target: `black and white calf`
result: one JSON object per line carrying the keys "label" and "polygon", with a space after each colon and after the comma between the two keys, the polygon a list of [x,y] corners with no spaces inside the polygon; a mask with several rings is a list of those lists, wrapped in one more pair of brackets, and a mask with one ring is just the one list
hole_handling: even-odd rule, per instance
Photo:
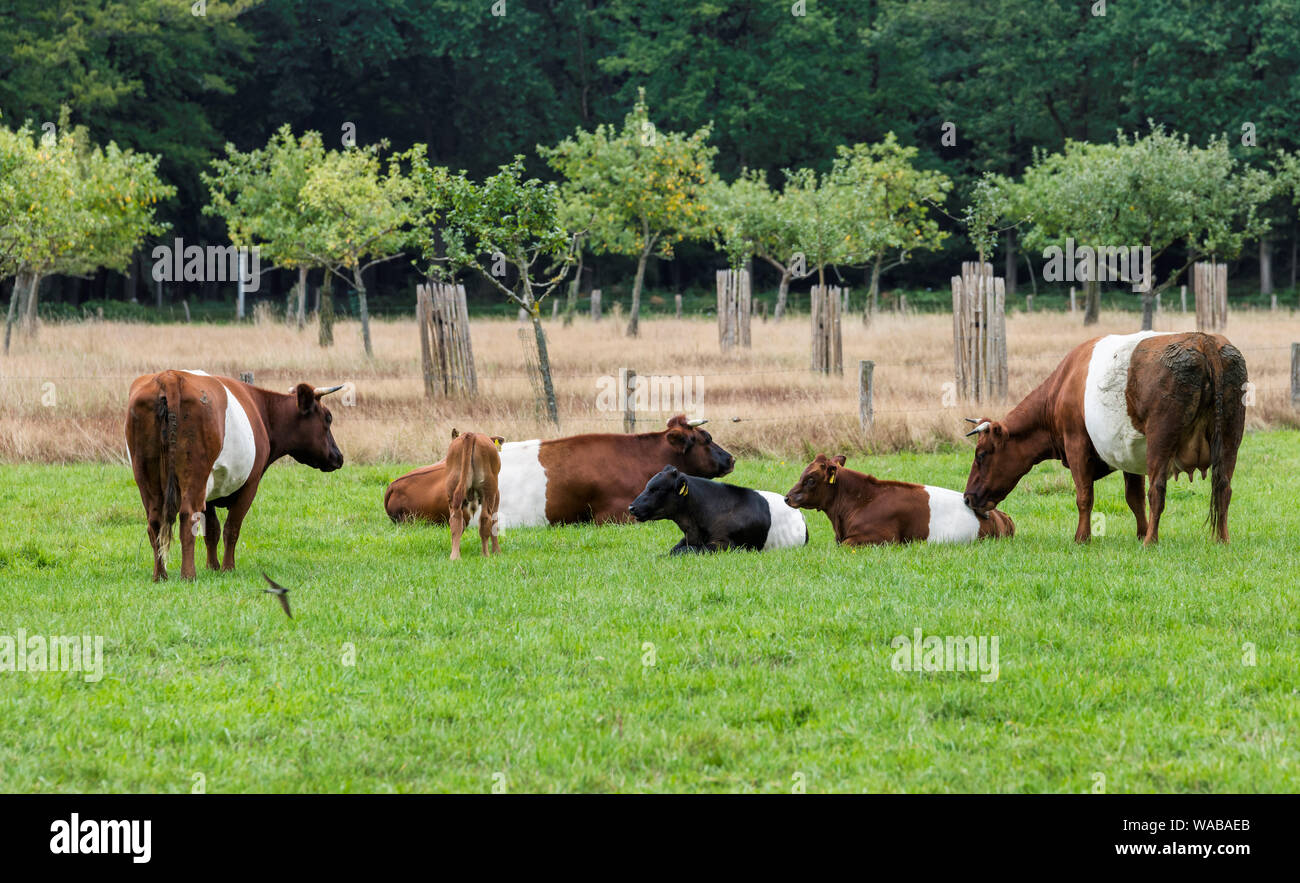
{"label": "black and white calf", "polygon": [[744,488],[686,475],[670,465],[652,477],[628,509],[638,521],[671,520],[680,527],[684,535],[682,541],[671,549],[671,553],[708,552],[730,549],[767,550],[805,545],[808,540],[807,526],[802,513],[788,506],[780,494]]}

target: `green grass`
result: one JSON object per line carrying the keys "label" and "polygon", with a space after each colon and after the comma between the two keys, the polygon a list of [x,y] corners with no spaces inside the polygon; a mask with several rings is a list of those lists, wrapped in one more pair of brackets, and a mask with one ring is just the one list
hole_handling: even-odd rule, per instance
{"label": "green grass", "polygon": [[[810,791],[1088,791],[1101,773],[1108,791],[1296,791],[1300,653],[1296,542],[1300,432],[1248,435],[1235,484],[1231,547],[1208,542],[1206,481],[1172,489],[1159,548],[1141,549],[1116,476],[1097,486],[1108,535],[1077,548],[1072,485],[1057,463],[1038,466],[1003,506],[1018,523],[1016,539],[967,547],[837,548],[824,516],[810,512],[811,544],[798,551],[668,559],[678,531],[669,524],[508,531],[502,557],[449,562],[447,529],[391,526],[381,510],[382,489],[400,467],[348,467],[331,475],[279,465],[268,474],[245,528],[235,573],[153,585],[139,498],[126,468],[0,466],[0,633],[104,635],[104,678],[93,685],[74,673],[0,673],[0,791],[188,791],[199,773],[210,791],[490,791],[498,772],[509,791],[789,791],[798,772]],[[890,641],[919,627],[928,635],[999,635],[1000,678],[985,684],[974,672],[896,673]],[[850,460],[883,476],[962,487],[970,460],[966,451]],[[736,482],[785,491],[803,464],[754,460],[739,465]],[[261,569],[291,587],[296,619],[288,620],[261,587]],[[1256,665],[1242,663],[1246,643],[1255,645]]]}

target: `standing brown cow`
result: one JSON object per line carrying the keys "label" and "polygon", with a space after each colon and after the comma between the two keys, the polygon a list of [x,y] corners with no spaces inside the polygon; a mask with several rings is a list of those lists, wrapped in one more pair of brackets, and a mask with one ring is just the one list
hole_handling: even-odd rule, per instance
{"label": "standing brown cow", "polygon": [[[1220,541],[1228,542],[1227,512],[1231,497],[1231,480],[1244,431],[1247,370],[1243,355],[1222,336],[1199,333],[1141,333],[1110,335],[1087,341],[1068,354],[1051,375],[999,422],[981,418],[968,435],[980,435],[965,494],[967,505],[984,512],[1004,499],[1033,465],[1047,459],[1060,459],[1070,470],[1075,484],[1078,521],[1075,540],[1082,543],[1090,540],[1095,481],[1116,469],[1124,473],[1127,502],[1136,519],[1138,537],[1148,545],[1156,543],[1169,476],[1211,470],[1210,527]],[[1150,515],[1147,519],[1143,484],[1149,479]]]}
{"label": "standing brown cow", "polygon": [[[734,458],[700,428],[705,421],[678,415],[669,420],[666,431],[632,434],[590,434],[540,441],[507,442],[501,446],[499,527],[504,528],[588,522],[632,522],[628,507],[652,477],[668,464],[689,475],[710,478],[727,474],[734,467]],[[392,521],[424,520],[440,523],[448,521],[445,461],[411,471],[393,481],[386,490],[383,504]]]}
{"label": "standing brown cow", "polygon": [[481,552],[484,556],[489,555],[488,547],[490,538],[493,553],[500,553],[497,525],[499,498],[498,479],[501,463],[498,449],[503,439],[472,432],[461,435],[453,428],[452,441],[445,458],[448,480],[446,484],[450,521],[451,547],[450,560],[459,560],[461,539],[466,526],[478,515]]}
{"label": "standing brown cow", "polygon": [[234,552],[242,523],[268,465],[284,455],[328,473],[342,466],[344,460],[331,434],[332,414],[319,400],[342,386],[317,389],[303,383],[288,394],[276,393],[228,378],[211,376],[204,372],[169,370],[137,378],[131,385],[125,430],[128,452],[147,517],[150,542],[154,552],[154,580],[164,579],[173,523],[180,515],[183,579],[195,578],[194,536],[204,535],[209,569],[218,569],[217,546],[222,536],[215,507],[228,508],[221,570],[234,569]]}

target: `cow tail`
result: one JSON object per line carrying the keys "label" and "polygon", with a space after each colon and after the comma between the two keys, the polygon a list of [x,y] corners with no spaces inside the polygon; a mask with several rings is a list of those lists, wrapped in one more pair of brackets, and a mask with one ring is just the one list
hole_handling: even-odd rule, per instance
{"label": "cow tail", "polygon": [[156,407],[156,418],[160,436],[160,466],[163,503],[157,550],[158,560],[165,562],[168,556],[174,523],[179,514],[180,502],[180,488],[176,463],[180,398],[179,379],[172,373],[167,381],[159,380],[161,388]]}
{"label": "cow tail", "polygon": [[473,433],[469,433],[463,454],[460,472],[455,478],[456,482],[450,502],[449,515],[456,510],[462,508],[465,504],[469,489],[472,483],[474,464],[474,447],[475,439]]}
{"label": "cow tail", "polygon": [[1225,444],[1240,444],[1240,428],[1236,427],[1239,410],[1244,410],[1244,404],[1230,397],[1238,395],[1247,378],[1245,362],[1239,350],[1230,345],[1224,345],[1214,357],[1207,359],[1212,384],[1214,403],[1214,415],[1210,441],[1211,482],[1210,527],[1213,535],[1218,535],[1220,525],[1225,517],[1231,478],[1230,468],[1225,465]]}

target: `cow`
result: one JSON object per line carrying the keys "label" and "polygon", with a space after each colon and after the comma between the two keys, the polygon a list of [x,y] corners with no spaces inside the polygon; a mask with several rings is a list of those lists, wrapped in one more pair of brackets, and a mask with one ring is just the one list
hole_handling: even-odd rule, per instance
{"label": "cow", "polygon": [[1000,503],[1037,462],[1057,458],[1072,472],[1079,518],[1074,540],[1086,543],[1090,538],[1095,481],[1113,471],[1124,473],[1126,502],[1136,518],[1137,536],[1148,546],[1157,542],[1169,476],[1211,470],[1210,531],[1221,542],[1227,542],[1231,480],[1244,431],[1245,407],[1242,392],[1248,379],[1244,356],[1222,336],[1197,332],[1162,333],[1148,332],[1092,338],[1070,352],[1051,375],[1001,420],[967,418],[974,426],[967,435],[979,435],[965,493],[966,503],[979,512]]}
{"label": "cow", "polygon": [[837,543],[853,546],[860,545],[916,542],[943,543],[971,542],[977,539],[1012,537],[1015,529],[1012,519],[1001,511],[973,512],[964,502],[959,492],[945,488],[887,480],[845,468],[846,456],[818,454],[784,499],[790,507],[822,510],[831,522]]}
{"label": "cow", "polygon": [[[148,534],[154,555],[154,581],[167,578],[166,566],[174,521],[180,517],[182,556],[181,577],[195,578],[194,537],[204,536],[209,569],[232,570],[239,532],[267,466],[284,455],[327,473],[342,467],[344,459],[331,433],[332,415],[320,398],[343,387],[316,388],[301,382],[289,394],[275,393],[243,382],[198,371],[168,370],[138,377],[131,383],[125,429],[128,456],[146,513]],[[219,507],[229,510],[223,534],[215,509]],[[221,564],[217,560],[217,543],[224,538],[225,546]]]}
{"label": "cow", "polygon": [[652,477],[627,509],[637,521],[671,520],[683,531],[683,539],[669,551],[673,555],[691,552],[710,552],[730,549],[763,550],[804,546],[808,540],[807,526],[801,513],[787,505],[781,495],[766,491],[759,491],[686,475],[673,466],[666,466]]}
{"label": "cow", "polygon": [[499,554],[500,548],[496,526],[499,502],[498,476],[501,466],[498,448],[503,439],[472,432],[461,435],[453,427],[452,440],[445,459],[447,472],[451,479],[446,483],[450,515],[451,561],[460,559],[460,545],[465,526],[477,518],[481,542],[481,554],[487,557],[490,538],[493,553]]}
{"label": "cow", "polygon": [[[648,480],[665,465],[672,465],[689,474],[708,478],[726,475],[734,466],[734,458],[699,427],[706,422],[678,415],[669,420],[665,431],[635,434],[590,434],[540,441],[507,442],[500,447],[501,469],[499,480],[501,499],[498,522],[500,529],[574,523],[626,523],[632,520],[627,508]],[[391,482],[384,495],[385,510],[393,521],[421,520],[442,523],[449,519],[445,487],[446,463],[441,462],[415,470]]]}

